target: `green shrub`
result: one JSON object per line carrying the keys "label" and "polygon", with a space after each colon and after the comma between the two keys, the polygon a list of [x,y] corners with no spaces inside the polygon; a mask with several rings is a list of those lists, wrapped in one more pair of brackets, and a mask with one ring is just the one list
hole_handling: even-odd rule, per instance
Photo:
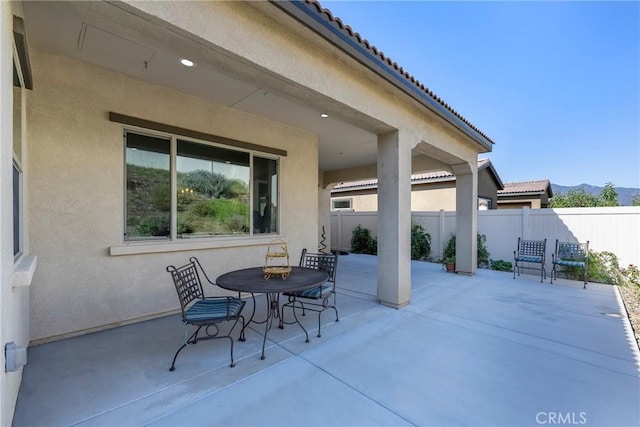
{"label": "green shrub", "polygon": [[152,213],[141,218],[135,227],[134,236],[170,236],[170,214],[161,212],[159,213]]}
{"label": "green shrub", "polygon": [[589,250],[588,259],[588,280],[593,282],[602,283],[613,284],[617,285],[622,283],[622,277],[620,270],[617,256],[615,254],[606,251],[600,252]]}
{"label": "green shrub", "polygon": [[490,269],[500,271],[510,272],[513,271],[513,266],[511,262],[502,260],[490,260]]}
{"label": "green shrub", "polygon": [[485,268],[489,266],[489,260],[490,254],[486,247],[486,236],[478,233],[477,236],[477,263],[479,268]]}
{"label": "green shrub", "polygon": [[229,218],[237,215],[246,217],[248,222],[249,214],[249,205],[236,199],[216,199],[211,201],[211,207],[213,216],[224,222]]}
{"label": "green shrub", "polygon": [[190,218],[185,218],[185,216],[183,215],[178,215],[177,222],[177,234],[179,235],[186,234],[190,234],[194,232],[193,225],[192,221],[190,221]]}
{"label": "green shrub", "polygon": [[188,208],[188,212],[194,215],[202,217],[211,217],[215,216],[215,212],[214,205],[212,200],[199,200],[192,203]]}
{"label": "green shrub", "polygon": [[248,216],[244,215],[240,215],[236,214],[225,219],[224,224],[233,234],[243,234],[248,233],[249,229],[249,220]]}
{"label": "green shrub", "polygon": [[376,239],[372,236],[370,230],[363,227],[360,224],[356,227],[355,227],[352,233],[351,246],[351,252],[355,253],[370,254],[377,255],[377,243]]}
{"label": "green shrub", "polygon": [[431,238],[430,234],[425,231],[421,224],[413,223],[411,229],[411,259],[416,260],[426,259],[429,258],[431,251]]}
{"label": "green shrub", "polygon": [[180,184],[197,192],[212,198],[218,198],[226,194],[229,187],[229,184],[224,175],[204,170],[196,170],[182,174]]}
{"label": "green shrub", "polygon": [[[477,261],[478,267],[487,267],[489,264],[489,260],[490,254],[486,247],[486,235],[477,234]],[[443,251],[443,260],[455,258],[456,254],[456,236],[452,234],[447,242]]]}
{"label": "green shrub", "polygon": [[451,235],[444,248],[443,253],[443,263],[444,261],[445,260],[450,260],[455,258],[456,254],[456,238],[454,234],[451,234]]}
{"label": "green shrub", "polygon": [[556,271],[561,273],[562,274],[567,278],[571,280],[582,280],[583,270],[581,267],[561,266],[556,266]]}
{"label": "green shrub", "polygon": [[246,183],[238,179],[230,179],[226,188],[225,196],[228,198],[241,198],[245,196],[248,197],[249,193],[249,189]]}
{"label": "green shrub", "polygon": [[629,286],[635,289],[638,294],[640,294],[640,271],[636,265],[630,264],[627,268],[621,269],[620,272],[622,276],[622,281],[625,286]]}
{"label": "green shrub", "polygon": [[237,199],[215,199],[211,200],[203,199],[197,199],[188,205],[184,205],[185,209],[179,213],[177,223],[177,234],[206,234],[210,235],[227,234],[244,234],[249,232],[249,204]]}

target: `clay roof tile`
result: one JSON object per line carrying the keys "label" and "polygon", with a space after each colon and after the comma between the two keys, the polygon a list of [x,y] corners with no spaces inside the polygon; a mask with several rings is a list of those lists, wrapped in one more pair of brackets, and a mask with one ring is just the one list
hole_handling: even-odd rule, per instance
{"label": "clay roof tile", "polygon": [[420,83],[408,73],[404,72],[403,68],[386,56],[374,46],[367,41],[361,38],[358,33],[354,33],[350,26],[344,24],[340,18],[334,17],[331,11],[321,6],[318,0],[305,0],[306,3],[314,7],[318,14],[324,15],[329,22],[337,24],[337,27],[359,44],[375,55],[379,57],[381,61],[386,63],[401,74],[400,75],[410,81],[415,87],[419,89],[430,97],[472,129],[487,140],[493,142],[489,137],[472,124],[458,112],[446,103],[439,97],[426,87]]}

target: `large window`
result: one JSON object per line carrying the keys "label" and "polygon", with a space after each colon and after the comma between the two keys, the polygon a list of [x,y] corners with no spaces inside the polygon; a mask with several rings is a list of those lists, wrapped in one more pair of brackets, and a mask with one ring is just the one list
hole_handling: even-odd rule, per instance
{"label": "large window", "polygon": [[249,151],[242,151],[205,143],[167,136],[155,136],[129,131],[125,133],[126,145],[126,240],[162,239],[167,240],[278,232],[278,183],[277,160],[262,157]]}
{"label": "large window", "polygon": [[18,258],[23,252],[23,213],[22,204],[23,192],[22,152],[23,101],[23,82],[22,75],[17,66],[18,62],[14,59],[13,71],[14,75],[13,100],[13,161],[12,184],[13,214],[13,252],[14,258]]}

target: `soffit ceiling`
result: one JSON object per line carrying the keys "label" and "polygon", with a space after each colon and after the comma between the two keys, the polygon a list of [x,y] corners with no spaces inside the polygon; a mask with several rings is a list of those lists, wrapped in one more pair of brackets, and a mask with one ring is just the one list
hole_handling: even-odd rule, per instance
{"label": "soffit ceiling", "polygon": [[[119,7],[103,2],[23,2],[28,43],[30,47],[71,57],[154,84],[163,86],[239,110],[310,131],[319,136],[319,168],[326,171],[377,163],[377,132],[381,131],[383,124],[367,123],[363,118],[356,127],[353,120],[341,118],[337,107],[316,94],[303,94],[297,99],[306,98],[304,102],[295,102],[297,87],[289,93],[278,89],[284,85],[267,72],[229,58],[188,38],[137,17]],[[196,61],[196,67],[185,68],[179,61],[184,56]],[[329,113],[329,118],[321,118],[320,113]],[[342,117],[354,117],[352,112]]]}

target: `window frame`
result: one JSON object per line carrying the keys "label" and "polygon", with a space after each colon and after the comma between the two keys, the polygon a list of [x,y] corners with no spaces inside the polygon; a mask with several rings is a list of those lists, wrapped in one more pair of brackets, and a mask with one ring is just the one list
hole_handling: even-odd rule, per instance
{"label": "window frame", "polygon": [[486,210],[492,210],[493,208],[493,200],[490,198],[479,196],[478,195],[477,204],[477,211],[484,210],[486,209],[480,209],[481,204],[484,202],[486,202],[487,208]]}
{"label": "window frame", "polygon": [[[23,187],[24,175],[23,170],[18,160],[14,157],[12,164],[13,164],[12,171],[12,201],[14,217],[13,218],[13,243],[14,261],[17,261],[24,253],[24,211],[23,206],[24,192]],[[13,169],[17,170],[18,177],[18,181],[17,185],[18,189],[17,200],[16,200],[14,176],[13,173]],[[17,206],[17,220],[15,213]],[[18,247],[15,247],[16,240]],[[17,237],[16,234],[16,226],[17,228]]]}
{"label": "window frame", "polygon": [[[178,134],[169,133],[125,124],[122,128],[123,176],[122,190],[123,210],[122,214],[123,222],[121,237],[125,246],[136,245],[156,245],[158,249],[138,252],[126,250],[121,245],[111,246],[110,251],[111,255],[124,255],[130,253],[152,253],[169,251],[166,245],[177,248],[182,247],[187,250],[197,247],[210,247],[211,243],[222,246],[235,246],[228,244],[230,240],[271,240],[280,235],[281,225],[281,164],[282,156],[257,150],[249,149]],[[249,154],[249,233],[238,235],[218,235],[188,239],[178,238],[177,227],[177,172],[178,140],[242,152]],[[126,239],[127,223],[127,136],[128,132],[150,137],[169,140],[171,208],[170,217],[170,233],[168,238]],[[255,157],[276,161],[277,179],[278,186],[276,198],[277,202],[276,225],[278,231],[271,233],[254,233],[253,208],[254,161]]]}
{"label": "window frame", "polygon": [[[24,141],[25,101],[25,91],[27,87],[25,72],[22,64],[27,62],[28,56],[21,63],[21,56],[16,41],[17,34],[14,30],[13,49],[13,67],[14,77],[18,78],[17,83],[14,78],[13,87],[19,90],[20,104],[18,113],[20,130],[18,143],[20,152],[16,153],[14,148],[16,141],[12,141],[12,233],[12,250],[15,264],[22,256],[25,252],[24,229],[25,225],[24,216],[24,174],[23,161],[25,153]],[[16,96],[14,91],[12,95],[12,117],[13,125],[16,125],[16,107],[14,104]],[[17,172],[18,179],[17,188],[17,194],[15,194],[16,186],[14,182],[14,168]],[[16,130],[14,126],[12,133],[12,138],[16,139]],[[14,28],[16,23],[14,18]]]}
{"label": "window frame", "polygon": [[[347,198],[342,198],[332,199],[331,202],[331,210],[334,211],[353,211],[353,198],[349,197]],[[346,201],[350,202],[349,203],[349,207],[345,208],[339,208],[335,206],[336,202],[344,202]]]}

